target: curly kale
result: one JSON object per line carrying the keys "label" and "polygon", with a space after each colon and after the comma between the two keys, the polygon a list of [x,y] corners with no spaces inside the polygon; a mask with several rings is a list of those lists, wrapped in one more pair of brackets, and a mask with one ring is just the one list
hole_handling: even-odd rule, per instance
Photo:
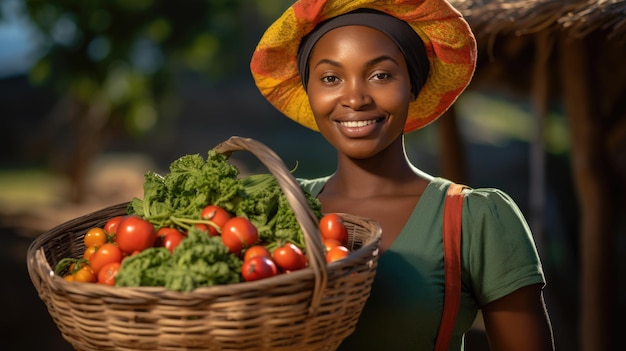
{"label": "curly kale", "polygon": [[[237,215],[248,217],[257,228],[261,241],[269,243],[277,243],[292,242],[301,248],[305,247],[303,232],[285,195],[274,176],[270,174],[254,174],[241,179],[244,189],[244,196],[236,210]],[[317,217],[321,219],[321,203],[302,188],[309,206]]]}
{"label": "curly kale", "polygon": [[198,155],[187,155],[180,158],[171,163],[169,172],[164,177],[152,172],[146,172],[145,177],[143,199],[133,198],[128,207],[128,214],[137,214],[148,220],[158,227],[167,226],[181,226],[188,230],[190,226],[188,219],[198,219],[202,209],[210,203],[221,207],[232,213],[241,199],[243,186],[238,179],[238,171],[236,167],[226,161],[228,157],[211,149],[206,160]]}
{"label": "curly kale", "polygon": [[[239,177],[238,169],[230,163],[225,155],[210,149],[206,160],[199,155],[186,155],[171,163],[170,172],[163,176],[150,171],[145,174],[144,191],[144,199],[133,198],[128,207],[128,214],[138,214],[158,227],[176,227],[186,232],[201,220],[200,215],[202,209],[208,205],[220,206],[231,214],[248,218],[257,227],[261,241],[269,244],[289,241],[303,248],[305,244],[302,231],[282,189],[272,174],[257,174]],[[320,202],[303,189],[309,205],[316,215],[321,219],[321,207]]]}
{"label": "curly kale", "polygon": [[136,287],[141,286],[162,286],[175,291],[190,291],[203,286],[236,283],[241,281],[240,273],[242,262],[240,258],[231,254],[219,237],[211,237],[199,229],[191,228],[187,238],[184,238],[171,254],[167,249],[160,247],[149,248],[135,255],[125,259],[116,277],[116,286]]}
{"label": "curly kale", "polygon": [[165,277],[171,265],[170,259],[171,255],[168,250],[162,247],[155,247],[146,249],[135,255],[125,258],[115,278],[115,282],[116,286],[136,287],[141,286],[165,286]]}
{"label": "curly kale", "polygon": [[[257,174],[240,177],[238,169],[228,162],[227,156],[211,149],[206,159],[198,155],[186,155],[172,162],[168,173],[163,176],[151,171],[145,174],[144,199],[135,198],[128,204],[127,213],[138,215],[151,222],[157,229],[163,227],[173,227],[189,234],[172,253],[162,247],[149,248],[136,255],[125,259],[116,278],[116,286],[164,286],[171,290],[189,291],[198,287],[241,282],[241,258],[230,253],[219,236],[210,236],[195,226],[201,223],[207,224],[210,220],[200,218],[201,210],[208,205],[215,205],[223,208],[232,215],[248,218],[258,230],[260,241],[269,247],[291,242],[304,249],[305,245],[303,233],[285,194],[273,174]],[[317,217],[321,218],[321,203],[302,188],[309,206]]]}

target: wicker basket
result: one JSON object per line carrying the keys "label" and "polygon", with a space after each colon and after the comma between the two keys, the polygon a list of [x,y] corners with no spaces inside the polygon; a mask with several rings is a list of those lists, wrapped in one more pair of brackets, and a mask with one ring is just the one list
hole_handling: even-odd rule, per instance
{"label": "wicker basket", "polygon": [[351,254],[342,260],[326,264],[317,221],[296,181],[278,156],[264,145],[251,139],[233,137],[217,146],[217,150],[227,155],[240,150],[248,151],[255,155],[277,179],[291,206],[304,233],[309,265],[306,269],[258,281],[199,288],[190,292],[174,292],[161,287],[112,287],[99,284],[71,283],[54,274],[52,268],[63,257],[81,257],[84,250],[83,237],[89,228],[103,225],[110,217],[126,214],[127,203],[109,207],[64,223],[45,233],[31,243],[27,256],[28,269],[33,284],[65,339],[77,350],[320,350],[335,350],[344,339],[352,333],[370,292],[378,261],[378,249],[381,233],[379,224],[368,219],[342,214],[350,233]]}

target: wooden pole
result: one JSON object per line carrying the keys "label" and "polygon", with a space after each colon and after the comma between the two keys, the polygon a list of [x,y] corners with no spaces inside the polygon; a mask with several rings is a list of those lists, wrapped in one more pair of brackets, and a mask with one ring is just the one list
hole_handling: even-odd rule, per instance
{"label": "wooden pole", "polygon": [[533,135],[530,152],[530,186],[530,193],[529,197],[530,209],[530,223],[536,243],[542,257],[544,256],[544,218],[545,196],[546,187],[545,182],[545,148],[544,131],[545,121],[549,106],[549,60],[553,44],[550,35],[547,31],[542,31],[537,34],[535,44],[535,55],[532,85],[534,121]]}
{"label": "wooden pole", "polygon": [[572,140],[572,163],[574,180],[577,192],[581,215],[580,232],[581,273],[580,292],[580,350],[588,351],[611,350],[611,314],[612,296],[610,292],[611,246],[612,239],[610,224],[611,214],[610,201],[611,185],[608,177],[601,118],[594,115],[591,100],[594,95],[589,75],[592,71],[588,61],[588,51],[582,40],[576,40],[565,36],[561,41],[560,52],[565,109],[569,121],[570,133]]}

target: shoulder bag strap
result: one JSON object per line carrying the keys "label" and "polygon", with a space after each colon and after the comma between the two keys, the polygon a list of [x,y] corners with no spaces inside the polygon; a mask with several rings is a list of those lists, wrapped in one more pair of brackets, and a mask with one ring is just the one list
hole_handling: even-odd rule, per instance
{"label": "shoulder bag strap", "polygon": [[445,283],[443,312],[434,351],[441,351],[448,350],[448,346],[451,338],[460,304],[461,280],[461,242],[462,210],[464,195],[462,192],[465,187],[463,185],[452,183],[448,189],[444,205],[443,218],[443,228],[442,232],[443,238]]}

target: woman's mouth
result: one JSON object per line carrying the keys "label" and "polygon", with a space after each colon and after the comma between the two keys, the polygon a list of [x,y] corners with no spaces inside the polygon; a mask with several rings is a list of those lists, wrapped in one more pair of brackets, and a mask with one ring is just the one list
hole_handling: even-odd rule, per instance
{"label": "woman's mouth", "polygon": [[349,121],[339,121],[338,123],[345,127],[350,128],[359,128],[367,126],[373,124],[377,123],[380,119],[372,119],[370,120]]}

